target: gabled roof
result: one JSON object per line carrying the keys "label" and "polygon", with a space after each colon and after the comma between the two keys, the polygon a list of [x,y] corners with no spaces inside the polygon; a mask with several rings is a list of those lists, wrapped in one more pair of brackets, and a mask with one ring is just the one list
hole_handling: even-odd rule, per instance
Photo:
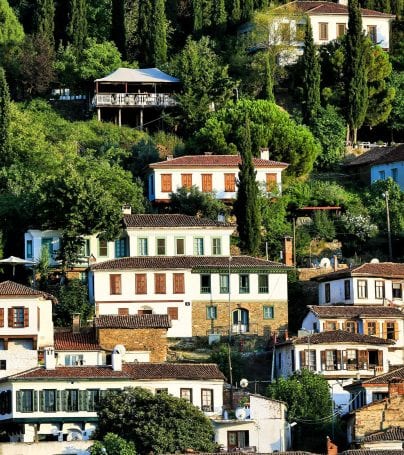
{"label": "gabled roof", "polygon": [[313,314],[319,318],[336,318],[357,319],[369,317],[374,318],[378,318],[382,317],[389,318],[404,318],[404,314],[399,309],[394,307],[370,305],[366,306],[352,305],[308,305],[307,307]]}
{"label": "gabled roof", "polygon": [[123,316],[117,315],[104,315],[94,318],[94,326],[97,328],[115,328],[128,329],[151,328],[163,328],[167,329],[171,327],[170,319],[168,315],[148,314],[142,315],[127,315]]}
{"label": "gabled roof", "polygon": [[106,261],[92,265],[90,270],[122,270],[145,269],[190,269],[193,271],[197,271],[201,269],[218,269],[228,270],[230,265],[230,270],[248,269],[248,268],[278,272],[285,272],[291,268],[280,263],[269,261],[248,256],[233,256],[229,261],[229,257],[223,256],[137,256],[135,257],[128,257]]}
{"label": "gabled roof", "polygon": [[[394,380],[395,381],[404,381],[404,366],[395,366],[390,368],[389,372],[382,374],[372,378],[361,381],[361,386],[372,385],[386,385],[390,382]],[[352,384],[351,386],[356,385]]]}
{"label": "gabled roof", "polygon": [[48,370],[43,367],[35,368],[31,370],[16,374],[0,380],[2,382],[26,380],[55,379],[122,379],[137,380],[170,379],[197,380],[224,380],[225,377],[216,364],[181,364],[159,363],[132,363],[128,364],[122,364],[122,371],[114,371],[111,366],[81,366],[57,367],[52,370]]}
{"label": "gabled roof", "polygon": [[404,428],[398,427],[393,426],[385,430],[376,432],[365,436],[362,442],[390,441],[404,441]]}
{"label": "gabled roof", "polygon": [[35,297],[41,296],[47,300],[51,300],[52,302],[57,303],[57,299],[53,296],[45,292],[34,289],[12,281],[8,280],[0,283],[0,297],[7,296],[19,297],[20,296],[37,296]]}
{"label": "gabled roof", "polygon": [[[193,167],[197,168],[216,167],[227,167],[238,168],[238,166],[241,162],[241,157],[238,155],[213,155],[193,155],[183,156],[176,158],[169,159],[165,161],[153,163],[149,165],[152,169],[185,168]],[[285,168],[289,165],[286,163],[258,158],[253,158],[253,164],[255,168]]]}
{"label": "gabled roof", "polygon": [[[304,1],[296,0],[298,1],[293,1],[274,9],[275,13],[282,13],[282,11],[289,12],[294,12],[302,14],[313,15],[344,15],[348,16],[348,6],[338,3],[323,1]],[[378,11],[361,8],[361,13],[363,17],[371,17],[394,18],[394,15],[383,13]]]}
{"label": "gabled roof", "polygon": [[169,75],[165,73],[157,68],[134,69],[128,68],[118,68],[118,69],[106,76],[102,78],[96,79],[95,82],[118,83],[122,82],[135,83],[141,82],[150,83],[177,83],[181,81],[179,79]]}
{"label": "gabled roof", "polygon": [[313,281],[323,282],[328,281],[351,277],[375,277],[397,279],[404,279],[404,263],[381,262],[379,263],[367,263],[351,268],[329,273],[312,278]]}
{"label": "gabled roof", "polygon": [[292,340],[292,344],[302,344],[306,345],[310,342],[310,345],[320,344],[339,343],[364,344],[382,345],[389,345],[394,344],[394,341],[381,338],[373,336],[354,333],[349,332],[341,330],[337,330],[335,331],[327,331],[313,334],[313,335],[297,338]]}
{"label": "gabled roof", "polygon": [[93,332],[87,333],[74,333],[70,332],[54,332],[54,343],[56,351],[96,351],[100,349],[100,347],[96,340]]}
{"label": "gabled roof", "polygon": [[176,227],[203,227],[228,228],[234,226],[229,223],[216,221],[206,218],[201,218],[196,216],[192,216],[180,214],[126,214],[123,220],[126,228],[136,228],[140,227],[142,228],[165,227],[169,228]]}
{"label": "gabled roof", "polygon": [[400,145],[389,147],[377,147],[373,148],[357,157],[345,164],[345,167],[351,167],[367,165],[374,165],[391,163],[395,162],[404,161],[404,144],[398,144]]}

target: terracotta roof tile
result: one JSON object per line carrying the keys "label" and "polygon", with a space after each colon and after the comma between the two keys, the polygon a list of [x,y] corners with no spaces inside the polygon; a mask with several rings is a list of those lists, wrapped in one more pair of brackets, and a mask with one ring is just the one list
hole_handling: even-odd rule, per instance
{"label": "terracotta roof tile", "polygon": [[120,378],[132,380],[173,379],[193,380],[202,379],[213,379],[224,380],[225,377],[216,364],[181,364],[159,363],[132,363],[122,365],[122,371],[114,371],[111,366],[83,366],[57,367],[53,370],[47,370],[43,367],[36,368],[25,372],[10,376],[1,380],[2,382],[10,380],[40,379],[44,378],[51,379],[77,378],[96,379]]}
{"label": "terracotta roof tile", "polygon": [[[187,156],[183,156],[160,162],[153,163],[149,165],[152,169],[183,167],[233,167],[237,168],[241,161],[240,155],[189,155]],[[258,158],[253,158],[254,167],[258,168],[277,167],[285,168],[289,165],[286,163],[270,160],[266,160]]]}
{"label": "terracotta roof tile", "polygon": [[382,344],[389,345],[394,344],[394,341],[372,336],[354,333],[349,332],[341,330],[334,331],[327,331],[313,334],[310,337],[306,336],[294,339],[292,344],[306,344],[310,343],[312,345],[316,344],[339,343],[347,343],[370,344],[374,344],[378,345]]}
{"label": "terracotta roof tile", "polygon": [[404,441],[404,428],[400,427],[391,427],[386,430],[381,431],[370,434],[365,436],[363,440],[364,442],[387,441]]}
{"label": "terracotta roof tile", "polygon": [[351,160],[344,165],[345,167],[382,164],[383,163],[389,163],[399,161],[404,161],[404,144],[400,144],[400,145],[392,147],[375,147]]}
{"label": "terracotta roof tile", "polygon": [[143,315],[129,315],[123,316],[117,315],[104,315],[94,318],[94,324],[96,328],[117,328],[128,329],[151,328],[163,328],[167,329],[171,327],[170,319],[168,315],[148,314]]}
{"label": "terracotta roof tile", "polygon": [[341,455],[404,455],[404,450],[396,449],[398,450],[380,449],[355,449],[353,450],[348,450],[341,452]]}
{"label": "terracotta roof tile", "polygon": [[397,308],[384,306],[376,306],[367,305],[369,306],[349,305],[309,305],[307,308],[320,318],[327,318],[331,317],[338,318],[356,319],[368,317],[381,317],[404,318],[404,314]]}
{"label": "terracotta roof tile", "polygon": [[[140,256],[129,257],[102,262],[91,266],[91,270],[121,270],[144,269],[193,269],[193,270],[213,268],[222,268],[227,271],[229,267],[229,257],[213,256]],[[230,266],[232,270],[236,270],[246,268],[252,268],[276,271],[284,271],[290,269],[283,264],[247,256],[233,256],[230,262]]]}
{"label": "terracotta roof tile", "polygon": [[126,228],[137,227],[210,227],[221,227],[228,228],[234,226],[229,223],[211,220],[206,218],[201,218],[194,216],[179,214],[132,214],[130,215],[124,215],[124,224]]}
{"label": "terracotta roof tile", "polygon": [[379,262],[381,263],[367,263],[351,268],[329,273],[312,278],[312,280],[321,282],[334,280],[347,277],[357,277],[364,276],[375,277],[404,279],[404,263]]}
{"label": "terracotta roof tile", "polygon": [[23,285],[12,281],[5,281],[0,284],[0,297],[3,296],[43,296],[46,300],[50,300],[56,303],[57,299],[50,294]]}
{"label": "terracotta roof tile", "polygon": [[360,383],[363,385],[386,384],[393,380],[404,381],[404,366],[393,366],[395,367],[391,367],[389,372],[379,375],[370,379],[364,380]]}
{"label": "terracotta roof tile", "polygon": [[55,351],[88,351],[99,350],[100,347],[96,340],[93,332],[87,333],[58,332],[54,332],[54,337]]}

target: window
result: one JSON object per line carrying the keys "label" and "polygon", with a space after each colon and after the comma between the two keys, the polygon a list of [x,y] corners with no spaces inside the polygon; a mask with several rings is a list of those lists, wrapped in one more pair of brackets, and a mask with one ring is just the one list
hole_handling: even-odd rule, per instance
{"label": "window", "polygon": [[269,282],[268,275],[266,274],[261,274],[259,275],[258,276],[258,289],[259,293],[268,293],[269,291]]}
{"label": "window", "polygon": [[229,275],[227,274],[220,274],[219,277],[220,293],[223,294],[228,294],[229,292]]}
{"label": "window", "polygon": [[127,255],[127,240],[126,238],[123,238],[115,240],[115,257],[117,258],[126,257]]}
{"label": "window", "polygon": [[202,294],[210,293],[211,291],[211,276],[206,274],[200,276],[200,280],[201,284],[200,291]]}
{"label": "window", "polygon": [[273,319],[274,317],[274,307],[272,306],[264,306],[263,309],[263,319]]}
{"label": "window", "polygon": [[118,308],[118,316],[125,316],[129,315],[129,308]]}
{"label": "window", "polygon": [[322,22],[324,23],[319,23],[319,40],[328,40],[328,23],[326,23]]}
{"label": "window", "polygon": [[36,392],[30,389],[27,389],[23,390],[17,391],[17,411],[25,413],[33,412],[36,407],[36,403],[34,403],[34,400],[36,400]]}
{"label": "window", "polygon": [[347,349],[346,352],[346,365],[347,369],[357,369],[358,363],[358,359],[357,350],[355,349]]}
{"label": "window", "polygon": [[337,330],[337,322],[335,321],[325,321],[324,326],[324,331],[333,331]]}
{"label": "window", "polygon": [[83,242],[80,249],[80,256],[85,257],[89,257],[90,255],[90,240],[88,239],[83,239],[82,238]]}
{"label": "window", "polygon": [[372,395],[372,402],[384,400],[384,399],[388,398],[389,395],[388,392],[373,392]]}
{"label": "window", "polygon": [[155,294],[166,294],[166,274],[162,273],[155,273],[154,278],[155,276]]}
{"label": "window", "polygon": [[142,273],[143,274],[135,274],[135,288],[136,294],[147,294],[147,275]]}
{"label": "window", "polygon": [[367,280],[358,280],[358,285],[357,283],[358,291],[358,297],[359,299],[363,299],[367,298],[368,295],[367,290]]}
{"label": "window", "polygon": [[267,173],[266,176],[266,191],[268,192],[272,192],[276,189],[277,183],[277,175],[274,173]]}
{"label": "window", "polygon": [[336,34],[337,38],[344,36],[346,32],[346,24],[344,23],[337,23],[336,26]]}
{"label": "window", "polygon": [[326,370],[337,370],[337,351],[335,350],[327,350],[325,351],[326,355]]}
{"label": "window", "polygon": [[369,37],[372,42],[372,43],[376,44],[377,42],[377,29],[376,25],[368,25],[367,28],[367,33]]}
{"label": "window", "polygon": [[204,255],[204,239],[202,238],[194,238],[194,255],[199,256]]}
{"label": "window", "polygon": [[173,276],[173,293],[176,294],[184,294],[185,292],[185,285],[184,274],[182,273],[174,273]]}
{"label": "window", "polygon": [[98,254],[100,257],[104,257],[108,256],[108,243],[107,241],[102,239],[98,239]]}
{"label": "window", "polygon": [[178,320],[178,307],[168,307],[167,309],[167,313],[171,320]]}
{"label": "window", "polygon": [[64,362],[66,367],[67,366],[76,366],[83,365],[84,359],[82,354],[68,354],[70,355],[65,355]]}
{"label": "window", "polygon": [[213,412],[213,390],[211,389],[202,389],[201,392],[201,405],[202,411],[207,412]]}
{"label": "window", "polygon": [[56,412],[56,390],[52,389],[46,389],[39,392],[40,400],[40,407],[41,411],[46,412]]}
{"label": "window", "polygon": [[192,174],[181,174],[182,187],[187,188],[191,188],[192,184]]}
{"label": "window", "polygon": [[144,308],[139,309],[138,311],[138,315],[154,314],[153,313],[153,312],[151,308],[144,307]]}
{"label": "window", "polygon": [[87,411],[93,412],[96,411],[98,403],[99,403],[100,399],[100,390],[98,389],[88,389],[87,392],[87,407],[86,405]]}
{"label": "window", "polygon": [[202,174],[202,191],[205,192],[212,192],[212,174]]}
{"label": "window", "polygon": [[385,180],[385,170],[380,170],[379,173],[379,180]]}
{"label": "window", "polygon": [[20,307],[12,307],[14,308],[9,308],[9,315],[8,326],[14,328],[23,328],[28,326],[29,325],[28,314],[29,309],[28,308]]}
{"label": "window", "polygon": [[240,294],[249,293],[249,275],[245,274],[243,274],[239,276],[239,292]]}
{"label": "window", "polygon": [[192,403],[192,389],[190,388],[181,388],[180,391],[180,398],[182,398],[191,403]]}
{"label": "window", "polygon": [[350,280],[344,280],[344,292],[345,300],[350,300],[351,298],[351,293]]}
{"label": "window", "polygon": [[146,238],[138,238],[138,255],[141,256],[148,256],[148,239]]}
{"label": "window", "polygon": [[300,364],[301,368],[310,369],[308,370],[315,371],[316,369],[316,351],[314,350],[310,350],[306,349],[308,350],[300,351]]}
{"label": "window", "polygon": [[394,283],[393,281],[392,286],[392,295],[393,299],[402,299],[402,288],[401,283]]}
{"label": "window", "polygon": [[33,258],[33,247],[32,240],[27,240],[26,243],[26,257],[29,258]]}
{"label": "window", "polygon": [[224,176],[224,180],[225,192],[234,192],[235,190],[235,174],[233,173],[225,173]]}
{"label": "window", "polygon": [[206,307],[206,319],[211,320],[217,319],[217,306],[216,306],[211,305]]}
{"label": "window", "polygon": [[375,298],[378,299],[383,299],[385,296],[385,290],[384,281],[376,281],[375,284]]}
{"label": "window", "polygon": [[6,360],[0,360],[0,370],[6,370],[7,368]]}
{"label": "window", "polygon": [[53,239],[51,238],[42,238],[41,242],[42,248],[42,250],[45,246],[48,251],[51,258],[53,255]]}
{"label": "window", "polygon": [[331,299],[330,284],[331,283],[325,283],[325,301],[326,303],[330,303]]}
{"label": "window", "polygon": [[392,168],[391,171],[391,176],[393,180],[393,181],[397,183],[398,181],[398,168]]}
{"label": "window", "polygon": [[279,32],[281,41],[289,44],[291,35],[290,32],[290,24],[288,23],[281,23],[279,27]]}
{"label": "window", "polygon": [[296,41],[304,41],[305,34],[306,28],[306,24],[304,23],[297,23],[296,26]]}
{"label": "window", "polygon": [[170,174],[162,174],[161,177],[161,191],[164,192],[172,192],[172,175]]}
{"label": "window", "polygon": [[357,323],[354,321],[346,321],[345,326],[345,330],[348,332],[353,333],[357,333]]}
{"label": "window", "polygon": [[121,275],[119,274],[110,274],[110,294],[113,295],[121,295],[122,291],[121,290]]}
{"label": "window", "polygon": [[366,324],[366,330],[368,335],[376,335],[377,333],[377,323],[374,321],[368,321]]}
{"label": "window", "polygon": [[212,241],[212,255],[221,255],[221,238],[213,238]]}
{"label": "window", "polygon": [[[390,340],[395,340],[397,339],[396,332],[396,326],[395,322],[386,322],[386,338]],[[397,334],[398,336],[398,333]]]}
{"label": "window", "polygon": [[161,394],[168,394],[168,388],[159,388],[155,389],[155,391],[156,395]]}
{"label": "window", "polygon": [[78,390],[76,389],[68,389],[67,391],[66,389],[65,400],[65,411],[72,412],[77,412],[78,410]]}
{"label": "window", "polygon": [[157,255],[166,255],[166,239],[164,238],[158,238],[156,241],[156,249]]}
{"label": "window", "polygon": [[175,254],[178,255],[184,255],[185,253],[185,239],[183,238],[176,238],[175,241]]}

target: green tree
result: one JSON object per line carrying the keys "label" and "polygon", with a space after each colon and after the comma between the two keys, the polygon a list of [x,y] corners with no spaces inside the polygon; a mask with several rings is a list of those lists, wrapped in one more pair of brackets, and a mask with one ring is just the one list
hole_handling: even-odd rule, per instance
{"label": "green tree", "polygon": [[[222,343],[218,344],[216,342],[213,347],[209,360],[211,362],[217,364],[219,368],[225,375],[229,381],[232,376],[232,384],[237,383],[243,378],[245,370],[245,363],[246,363],[241,354],[236,347],[232,349],[230,345]],[[229,355],[229,350],[230,348],[231,370],[230,374]]]}
{"label": "green tree", "polygon": [[274,91],[274,68],[275,64],[273,61],[272,56],[270,52],[266,52],[265,58],[264,75],[264,79],[263,98],[271,102],[275,102]]}
{"label": "green tree", "polygon": [[8,0],[0,0],[0,65],[4,57],[4,53],[8,47],[21,43],[24,38],[24,31],[15,14],[7,1]]}
{"label": "green tree", "polygon": [[67,33],[68,40],[72,45],[75,53],[78,57],[83,49],[84,49],[87,37],[87,5],[86,0],[69,0],[68,18]]}
{"label": "green tree", "polygon": [[151,25],[152,39],[152,65],[158,67],[167,62],[167,22],[165,12],[165,0],[154,0],[153,9],[152,21]]}
{"label": "green tree", "polygon": [[238,231],[240,240],[239,244],[242,251],[252,255],[256,255],[260,245],[260,240],[261,220],[258,202],[259,189],[256,179],[256,172],[254,168],[252,156],[250,122],[248,116],[245,121],[245,126],[244,133],[240,147],[241,163],[239,167],[237,197],[234,206],[234,212],[237,219]]}
{"label": "green tree", "polygon": [[147,66],[152,66],[152,50],[153,48],[152,43],[153,39],[152,34],[152,28],[153,20],[152,16],[153,12],[153,7],[152,0],[139,0],[138,7],[137,29],[138,41],[138,59],[141,64]]}
{"label": "green tree", "polygon": [[240,0],[228,0],[227,4],[227,8],[228,16],[233,23],[235,24],[239,23],[239,22],[241,18],[241,4]]}
{"label": "green tree", "polygon": [[122,58],[126,58],[126,38],[125,15],[125,0],[112,0],[112,11],[111,38],[113,42],[114,42],[122,57]]}
{"label": "green tree", "polygon": [[132,442],[129,442],[117,435],[113,433],[107,433],[102,441],[96,441],[93,446],[90,447],[90,455],[102,455],[106,454],[111,455],[136,455],[136,451],[135,446]]}
{"label": "green tree", "polygon": [[213,451],[215,447],[213,440],[213,428],[209,419],[197,408],[187,401],[164,393],[155,395],[149,391],[141,388],[128,388],[123,393],[108,392],[100,404],[98,411],[99,424],[98,435],[102,437],[106,434],[112,432],[119,435],[126,440],[133,442],[139,453],[148,453],[152,451],[156,453],[172,453],[189,449],[207,452]]}
{"label": "green tree", "polygon": [[87,16],[88,36],[97,40],[97,42],[101,42],[111,35],[112,23],[112,15],[111,0],[87,0]]}
{"label": "green tree", "polygon": [[393,72],[391,76],[391,83],[395,89],[396,95],[393,101],[392,105],[392,109],[388,123],[391,129],[392,137],[393,141],[398,135],[398,142],[401,142],[402,137],[404,141],[404,70],[399,72]]}
{"label": "green tree", "polygon": [[54,0],[36,0],[35,17],[35,32],[40,35],[44,37],[49,43],[53,48],[55,43],[54,40],[54,23],[55,9]]}
{"label": "green tree", "polygon": [[9,136],[10,114],[10,98],[8,86],[3,68],[0,67],[0,166],[6,166],[11,163],[12,156],[11,158],[12,149],[10,143]]}
{"label": "green tree", "polygon": [[353,144],[357,144],[357,131],[362,125],[365,119],[368,106],[368,94],[366,56],[366,39],[362,27],[362,19],[360,9],[358,4],[358,0],[350,0],[348,4],[349,19],[348,20],[348,30],[346,35],[345,48],[346,53],[344,70],[345,88],[345,101],[344,109],[350,132],[350,137]]}
{"label": "green tree", "polygon": [[318,114],[321,105],[320,102],[320,68],[316,48],[314,44],[313,35],[310,21],[308,17],[307,21],[304,42],[304,50],[302,58],[303,76],[303,98],[302,102],[303,120],[308,125],[312,125]]}
{"label": "green tree", "polygon": [[225,0],[216,0],[212,2],[212,16],[211,23],[213,32],[216,36],[220,36],[224,31],[226,27],[227,18],[225,4]]}
{"label": "green tree", "polygon": [[254,11],[254,0],[245,0],[241,2],[240,1],[241,7],[241,19],[244,21],[249,21],[253,17]]}
{"label": "green tree", "polygon": [[193,31],[198,35],[199,35],[202,29],[204,24],[203,21],[203,11],[202,0],[191,0],[192,9],[193,25]]}

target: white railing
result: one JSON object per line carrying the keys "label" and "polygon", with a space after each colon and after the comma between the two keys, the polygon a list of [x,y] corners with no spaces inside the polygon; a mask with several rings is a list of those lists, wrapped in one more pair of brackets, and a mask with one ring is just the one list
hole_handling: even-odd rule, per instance
{"label": "white railing", "polygon": [[104,94],[96,94],[93,99],[93,105],[97,107],[102,106],[116,106],[120,107],[133,106],[141,107],[154,106],[163,106],[161,107],[174,106],[177,104],[172,95],[161,93],[154,94],[146,93],[108,93]]}

